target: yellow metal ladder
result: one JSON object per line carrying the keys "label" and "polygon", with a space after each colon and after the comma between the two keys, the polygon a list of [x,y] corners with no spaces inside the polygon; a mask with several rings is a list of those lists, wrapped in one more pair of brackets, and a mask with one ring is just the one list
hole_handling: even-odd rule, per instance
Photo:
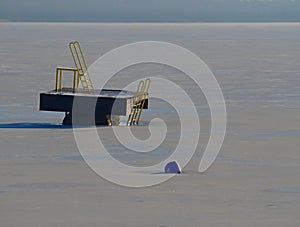
{"label": "yellow metal ladder", "polygon": [[146,81],[141,80],[138,85],[138,87],[136,93],[134,97],[133,103],[133,107],[131,110],[131,112],[128,118],[127,125],[138,125],[141,115],[143,109],[145,104],[146,98],[148,94],[149,89],[151,82],[151,81],[149,78],[145,80]]}
{"label": "yellow metal ladder", "polygon": [[[84,90],[88,90],[90,91],[94,89],[93,85],[88,72],[88,68],[84,57],[83,52],[80,45],[78,41],[74,41],[69,43],[69,48],[72,55],[73,60],[76,68],[77,68],[78,72],[78,83],[81,82],[82,87]],[[80,84],[77,84],[77,88],[78,86]]]}

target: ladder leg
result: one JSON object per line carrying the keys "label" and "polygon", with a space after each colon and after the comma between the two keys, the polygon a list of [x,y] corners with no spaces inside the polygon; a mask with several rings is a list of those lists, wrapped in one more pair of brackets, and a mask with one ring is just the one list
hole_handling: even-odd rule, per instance
{"label": "ladder leg", "polygon": [[59,70],[57,67],[56,72],[56,79],[55,90],[57,93],[58,89],[58,85],[59,75]]}
{"label": "ladder leg", "polygon": [[60,76],[59,89],[60,90],[62,90],[62,70],[59,70],[60,74],[59,72]]}

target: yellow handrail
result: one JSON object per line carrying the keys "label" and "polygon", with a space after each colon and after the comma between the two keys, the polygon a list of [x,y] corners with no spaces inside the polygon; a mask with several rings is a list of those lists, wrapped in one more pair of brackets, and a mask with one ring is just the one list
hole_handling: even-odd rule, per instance
{"label": "yellow handrail", "polygon": [[78,89],[80,81],[82,86],[82,88],[87,90],[89,91],[94,89],[92,83],[92,82],[89,76],[88,69],[83,53],[83,52],[78,41],[74,41],[69,43],[69,47],[75,66],[75,68],[63,67],[57,67],[56,72],[55,92],[56,91],[62,91],[62,81],[63,71],[72,71],[74,72],[73,87],[73,92],[76,92]]}
{"label": "yellow handrail", "polygon": [[78,73],[79,79],[82,85],[83,89],[93,90],[94,89],[88,72],[88,68],[84,57],[82,49],[78,41],[74,41],[69,43],[69,47],[75,66],[78,70]]}
{"label": "yellow handrail", "polygon": [[149,78],[145,80],[144,88],[143,95],[142,93],[143,97],[139,100],[141,100],[141,104],[139,113],[138,113],[136,121],[138,125],[140,118],[141,114],[145,104],[146,98],[147,93],[148,95],[149,88],[151,84],[151,80]]}
{"label": "yellow handrail", "polygon": [[141,114],[145,104],[147,94],[148,94],[149,89],[151,82],[151,80],[150,79],[146,79],[144,82],[143,80],[139,82],[137,90],[133,100],[133,107],[130,114],[128,118],[127,125],[129,125],[138,124],[140,119]]}
{"label": "yellow handrail", "polygon": [[61,67],[57,67],[56,72],[56,78],[55,87],[55,91],[62,91],[62,81],[63,71],[73,71],[73,92],[76,92],[78,89],[79,82],[78,69],[76,68]]}
{"label": "yellow handrail", "polygon": [[140,99],[142,95],[144,89],[145,83],[143,80],[139,82],[138,87],[133,100],[133,107],[130,114],[128,118],[127,124],[131,125],[135,123],[135,120],[138,113],[138,108],[140,104]]}

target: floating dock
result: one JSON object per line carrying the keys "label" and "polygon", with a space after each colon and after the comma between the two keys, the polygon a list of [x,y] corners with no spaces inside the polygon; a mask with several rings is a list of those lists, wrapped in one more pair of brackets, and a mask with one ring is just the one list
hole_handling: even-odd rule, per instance
{"label": "floating dock", "polygon": [[[110,89],[96,90],[96,89],[88,92],[83,89],[78,89],[75,93],[72,88],[63,88],[58,91],[54,90],[40,93],[40,103],[39,110],[43,111],[64,112],[66,114],[62,124],[67,125],[119,125],[119,116],[129,116],[134,107],[136,92]],[[144,96],[144,102],[143,109],[148,109],[148,96]],[[92,110],[95,115],[94,122],[88,117]],[[73,103],[77,103],[75,108],[76,114],[72,114],[73,110]],[[77,117],[76,119],[72,119],[72,115]]]}
{"label": "floating dock", "polygon": [[[56,75],[55,90],[40,93],[40,111],[45,111],[64,112],[66,117],[62,120],[64,125],[119,125],[119,116],[129,116],[128,118],[127,125],[137,125],[139,121],[143,109],[148,109],[148,91],[151,82],[150,79],[142,80],[139,82],[137,91],[135,92],[113,89],[105,89],[99,90],[95,89],[90,78],[87,65],[81,48],[79,42],[69,42],[69,47],[75,66],[74,68],[66,67],[56,67]],[[66,71],[70,73],[73,75],[73,87],[71,88],[62,87],[63,73]],[[78,88],[80,84],[82,88]]]}

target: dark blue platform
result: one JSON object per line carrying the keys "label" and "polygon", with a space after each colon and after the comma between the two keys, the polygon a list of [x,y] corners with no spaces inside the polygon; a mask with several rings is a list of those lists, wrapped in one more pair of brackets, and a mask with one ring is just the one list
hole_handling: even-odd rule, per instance
{"label": "dark blue platform", "polygon": [[[121,115],[124,116],[129,115],[132,108],[135,95],[135,92],[111,89],[96,90],[88,91],[82,89],[75,92],[74,93],[72,88],[63,88],[59,91],[54,91],[44,92],[40,93],[40,105],[39,107],[40,111],[66,112],[66,116],[62,124],[68,125],[72,124],[88,124],[105,125],[112,123],[111,115],[116,119]],[[76,97],[76,113],[77,119],[72,119],[73,103]],[[95,115],[95,122],[91,122],[91,120],[87,120],[86,116],[89,115],[90,111],[93,111]],[[148,95],[145,100],[144,109],[148,109]],[[116,120],[115,124],[118,124]]]}

